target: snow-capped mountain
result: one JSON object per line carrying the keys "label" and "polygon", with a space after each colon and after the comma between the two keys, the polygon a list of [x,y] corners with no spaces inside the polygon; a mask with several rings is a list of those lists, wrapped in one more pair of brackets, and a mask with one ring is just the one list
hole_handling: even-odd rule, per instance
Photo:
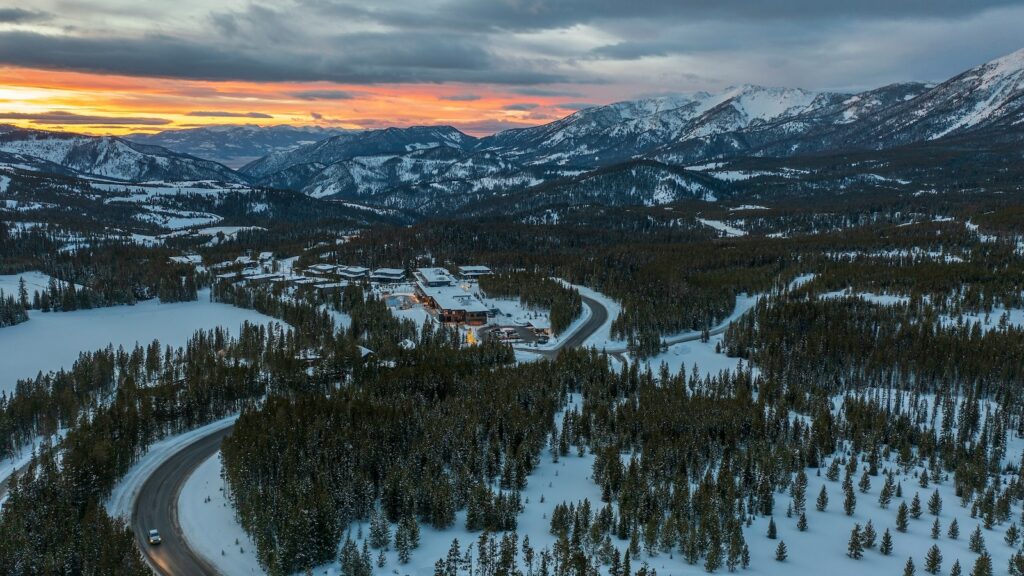
{"label": "snow-capped mountain", "polygon": [[[436,147],[446,147],[461,151],[469,150],[477,140],[449,126],[417,126],[406,128],[393,128],[345,133],[311,144],[302,146],[290,151],[274,153],[242,167],[240,172],[256,182],[301,165],[317,165],[325,167],[337,162],[365,156],[399,155]],[[293,187],[303,187],[306,182],[293,182]]]}
{"label": "snow-capped mountain", "polygon": [[864,125],[850,135],[853,144],[866,148],[885,147],[938,138],[993,126],[1024,128],[1024,48],[964,72],[910,100],[879,111],[865,118]]}
{"label": "snow-capped mountain", "polygon": [[160,147],[138,144],[121,138],[108,136],[98,137],[66,133],[24,129],[3,125],[0,129],[0,151],[55,164],[82,175],[129,181],[163,180],[168,181],[197,180],[213,180],[227,182],[243,182],[243,178],[228,168],[215,162],[178,153]]}
{"label": "snow-capped mountain", "polygon": [[253,125],[224,125],[175,130],[167,130],[152,134],[131,134],[125,138],[137,143],[160,146],[174,151],[219,162],[235,169],[269,154],[291,150],[301,146],[314,143],[349,131],[342,129],[318,127],[298,127],[285,125],[264,127]]}
{"label": "snow-capped mountain", "polygon": [[544,126],[506,131],[481,141],[480,146],[509,156],[527,164],[552,163],[562,165],[592,168],[634,158],[669,144],[757,127],[773,120],[797,116],[828,101],[830,96],[798,89],[770,88],[747,85],[712,94],[705,92],[618,103],[579,111],[565,118]]}
{"label": "snow-capped mountain", "polygon": [[[527,206],[523,193],[556,202],[559,190],[580,202],[657,204],[685,198],[709,198],[743,189],[733,181],[698,177],[685,167],[759,159],[785,159],[897,149],[956,139],[958,146],[997,141],[1003,146],[1024,147],[1024,54],[1022,50],[969,70],[941,84],[899,83],[855,94],[743,85],[713,93],[703,92],[628,101],[585,109],[548,124],[475,138],[448,126],[422,126],[340,133],[309,143],[297,139],[318,136],[306,129],[213,128],[163,133],[163,142],[182,147],[197,146],[224,154],[234,144],[249,146],[291,146],[265,155],[234,172],[219,164],[117,138],[98,138],[6,128],[0,131],[0,150],[79,172],[127,180],[154,179],[244,181],[257,186],[294,190],[319,198],[349,200],[431,214],[506,199]],[[802,187],[812,175],[793,178],[789,171],[775,180],[775,192],[823,189],[817,185]],[[843,175],[842,188],[859,181],[856,175]],[[910,181],[911,175],[890,174],[890,181]]]}

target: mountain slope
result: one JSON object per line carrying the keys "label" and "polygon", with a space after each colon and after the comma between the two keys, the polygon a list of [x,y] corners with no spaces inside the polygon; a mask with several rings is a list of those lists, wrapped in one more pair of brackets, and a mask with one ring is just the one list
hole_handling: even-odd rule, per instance
{"label": "mountain slope", "polygon": [[214,162],[174,152],[161,147],[138,144],[120,138],[108,136],[95,137],[68,133],[23,129],[6,125],[0,127],[0,151],[56,164],[80,174],[126,181],[143,181],[156,180],[173,181],[196,180],[213,180],[227,182],[244,182],[243,178],[225,166]]}
{"label": "mountain slope", "polygon": [[311,144],[349,131],[341,129],[314,127],[274,126],[264,127],[252,125],[227,125],[163,131],[152,134],[132,134],[125,137],[130,141],[142,144],[160,146],[173,151],[219,162],[236,169],[269,154],[291,150],[304,145]]}

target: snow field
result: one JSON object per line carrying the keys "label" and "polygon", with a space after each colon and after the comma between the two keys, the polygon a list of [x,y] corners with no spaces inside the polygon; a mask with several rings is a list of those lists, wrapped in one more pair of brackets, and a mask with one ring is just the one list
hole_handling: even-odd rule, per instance
{"label": "snow field", "polygon": [[66,312],[48,312],[30,311],[30,321],[0,329],[0,391],[11,393],[19,379],[33,378],[39,373],[71,368],[82,351],[93,351],[110,345],[128,348],[136,344],[147,345],[156,339],[163,345],[182,346],[197,331],[223,326],[237,332],[239,326],[246,321],[263,324],[278,320],[254,311],[209,301],[209,290],[199,291],[197,301],[164,304],[155,299],[132,305]]}

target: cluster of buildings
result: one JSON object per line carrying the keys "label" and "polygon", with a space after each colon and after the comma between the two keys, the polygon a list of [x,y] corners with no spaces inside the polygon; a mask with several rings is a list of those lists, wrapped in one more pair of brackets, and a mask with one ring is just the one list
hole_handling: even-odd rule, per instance
{"label": "cluster of buildings", "polygon": [[434,313],[437,320],[445,324],[485,325],[494,314],[478,297],[474,284],[480,277],[493,274],[488,267],[480,265],[459,266],[455,275],[443,267],[417,268],[409,278],[405,270],[396,268],[378,268],[372,270],[366,267],[319,263],[300,270],[279,270],[271,253],[267,252],[254,256],[240,256],[234,260],[223,262],[210,266],[217,279],[252,285],[275,284],[297,287],[308,287],[324,291],[340,289],[352,282],[369,282],[381,285],[397,285],[412,282],[414,300]]}
{"label": "cluster of buildings", "polygon": [[484,326],[493,312],[484,305],[468,282],[490,273],[489,269],[483,266],[464,266],[459,269],[462,282],[455,278],[446,268],[419,268],[414,272],[415,282],[415,296],[428,308],[434,311],[438,320],[443,323],[465,324],[472,326]]}

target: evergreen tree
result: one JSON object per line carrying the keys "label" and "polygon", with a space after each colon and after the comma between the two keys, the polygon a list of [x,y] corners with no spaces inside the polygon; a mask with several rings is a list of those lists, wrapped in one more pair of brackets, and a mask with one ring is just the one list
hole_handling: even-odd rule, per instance
{"label": "evergreen tree", "polygon": [[980,554],[984,552],[985,548],[985,544],[983,536],[981,532],[980,526],[976,526],[975,530],[971,534],[969,541],[969,549],[976,554]]}
{"label": "evergreen tree", "polygon": [[775,558],[778,562],[783,562],[787,559],[788,555],[787,547],[784,542],[780,540],[779,544],[776,549]]}
{"label": "evergreen tree", "polygon": [[916,576],[916,569],[912,559],[909,556],[904,568],[903,576]]}
{"label": "evergreen tree", "polygon": [[828,503],[828,497],[826,488],[823,484],[819,493],[816,500],[816,509],[820,512],[825,511],[827,507]]}
{"label": "evergreen tree", "polygon": [[881,539],[880,550],[882,554],[887,556],[891,554],[893,550],[893,542],[891,534],[887,527]]}
{"label": "evergreen tree", "polygon": [[941,569],[942,555],[937,545],[932,545],[928,551],[925,558],[925,565],[924,570],[930,574],[937,574]]}
{"label": "evergreen tree", "polygon": [[931,538],[936,540],[940,537],[941,531],[941,525],[939,519],[935,518],[932,525],[931,530]]}
{"label": "evergreen tree", "polygon": [[877,535],[871,520],[869,519],[864,528],[861,534],[862,544],[863,548],[868,549],[872,549],[876,542]]}
{"label": "evergreen tree", "polygon": [[860,525],[856,524],[852,530],[849,538],[847,555],[851,558],[857,560],[861,559],[863,555],[863,551],[861,531]]}
{"label": "evergreen tree", "polygon": [[1008,546],[1012,547],[1016,546],[1020,539],[1020,535],[1016,523],[1011,523],[1004,536],[1004,540]]}
{"label": "evergreen tree", "polygon": [[958,522],[955,517],[951,522],[948,529],[947,534],[949,538],[954,540],[958,539],[959,535],[959,529]]}
{"label": "evergreen tree", "polygon": [[912,500],[909,512],[910,512],[910,516],[914,519],[919,519],[922,513],[921,503],[920,498],[918,493],[915,494]]}
{"label": "evergreen tree", "polygon": [[806,531],[808,527],[806,515],[804,512],[801,512],[797,522],[797,526],[798,530],[802,532]]}
{"label": "evergreen tree", "polygon": [[777,530],[775,522],[773,517],[770,517],[769,524],[767,532],[767,537],[770,539],[776,539],[777,535]]}
{"label": "evergreen tree", "polygon": [[976,560],[970,576],[993,576],[993,569],[991,556],[987,552],[983,552]]}
{"label": "evergreen tree", "polygon": [[844,507],[844,511],[847,516],[852,516],[855,510],[856,506],[856,497],[854,492],[851,487],[845,487]]}
{"label": "evergreen tree", "polygon": [[901,502],[897,512],[896,527],[898,531],[902,532],[906,532],[908,527],[908,509],[905,502]]}
{"label": "evergreen tree", "polygon": [[935,490],[932,495],[929,499],[928,504],[928,510],[931,515],[937,516],[940,514],[942,507],[942,501],[940,496],[938,490]]}
{"label": "evergreen tree", "polygon": [[953,565],[951,567],[950,571],[949,576],[962,576],[962,569],[959,560],[955,560]]}

